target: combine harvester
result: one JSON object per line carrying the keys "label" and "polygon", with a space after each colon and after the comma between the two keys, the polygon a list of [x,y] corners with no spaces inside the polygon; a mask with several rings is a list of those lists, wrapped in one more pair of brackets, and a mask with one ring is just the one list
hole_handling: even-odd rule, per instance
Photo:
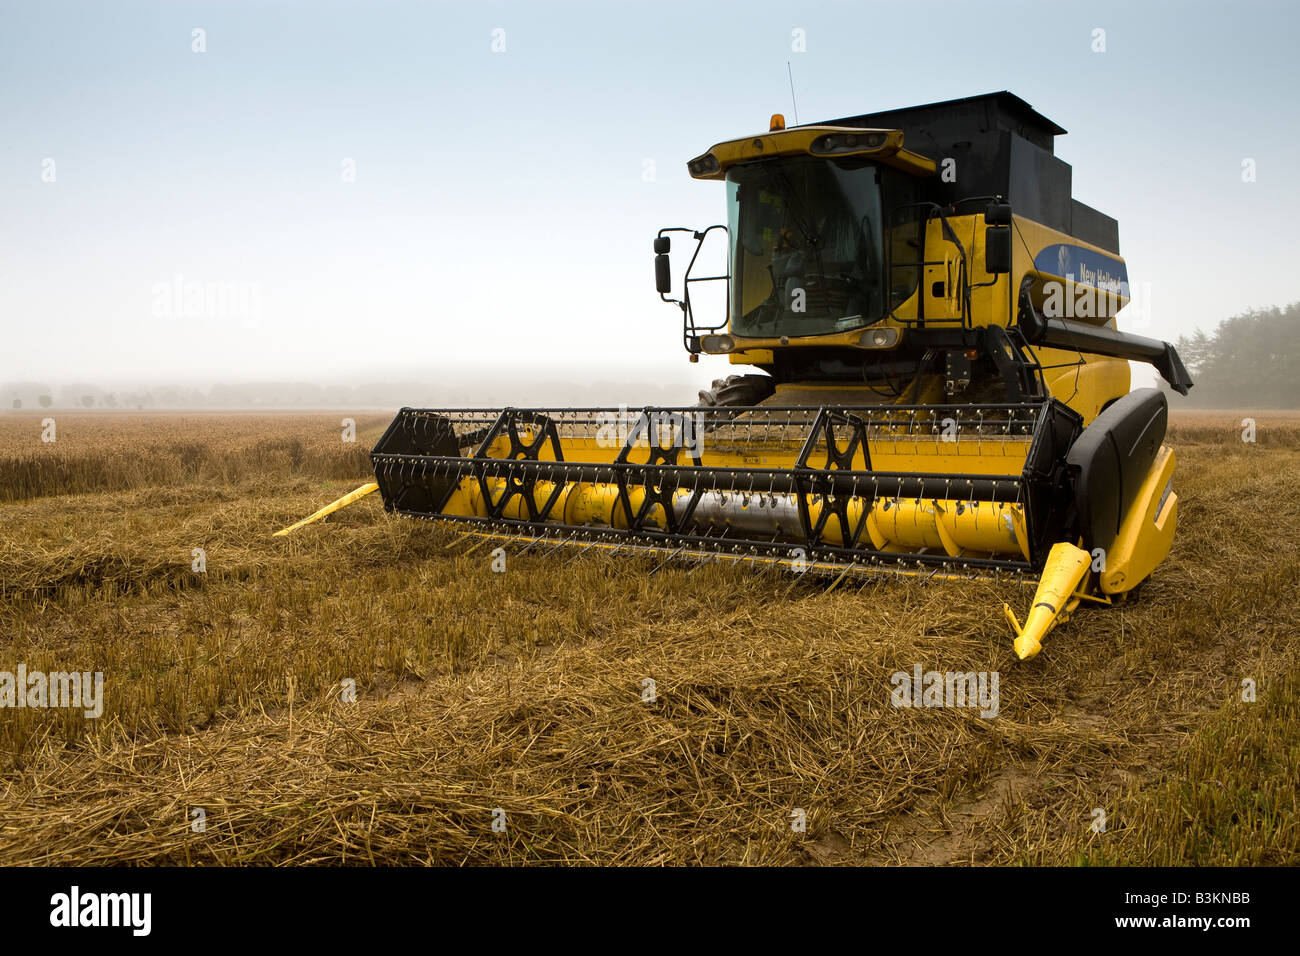
{"label": "combine harvester", "polygon": [[[925,576],[1010,575],[1037,580],[1037,592],[1023,625],[1005,605],[1019,658],[1034,657],[1046,633],[1085,601],[1110,605],[1131,596],[1169,552],[1177,520],[1165,395],[1154,387],[1130,391],[1129,360],[1148,362],[1182,395],[1193,383],[1170,344],[1117,331],[1114,315],[1130,298],[1116,221],[1071,198],[1071,167],[1053,155],[1053,138],[1065,131],[1007,92],[788,128],[777,114],[766,132],[722,142],[687,164],[692,178],[725,182],[729,223],[702,229],[664,228],[654,242],[656,283],[661,298],[680,307],[689,360],[708,353],[763,372],[719,379],[695,407],[626,409],[402,409],[371,453],[376,479],[296,526],[314,521],[377,488],[390,512],[457,523],[473,534],[547,547],[571,546],[768,564],[835,577],[886,572]],[[727,282],[728,313],[712,323],[696,315],[690,297],[696,282]],[[727,275],[693,276],[702,244],[716,229],[728,239]],[[673,298],[669,253],[672,232],[694,243],[679,299]]]}

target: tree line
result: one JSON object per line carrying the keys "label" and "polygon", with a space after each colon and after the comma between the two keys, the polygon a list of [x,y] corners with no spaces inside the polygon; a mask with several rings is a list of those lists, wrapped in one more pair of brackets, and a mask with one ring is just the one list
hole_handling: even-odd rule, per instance
{"label": "tree line", "polygon": [[1179,401],[1202,407],[1239,408],[1300,408],[1300,301],[1284,307],[1254,310],[1223,320],[1210,334],[1198,329],[1193,335],[1179,337],[1176,347],[1195,383],[1188,399]]}

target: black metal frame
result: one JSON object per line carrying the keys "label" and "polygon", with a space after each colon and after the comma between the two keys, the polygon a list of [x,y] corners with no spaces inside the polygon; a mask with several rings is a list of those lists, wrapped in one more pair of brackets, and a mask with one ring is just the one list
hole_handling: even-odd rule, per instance
{"label": "black metal frame", "polygon": [[[797,458],[790,469],[703,466],[698,453],[682,464],[680,444],[666,449],[649,431],[653,416],[707,415],[713,410],[696,408],[645,408],[612,462],[565,461],[556,418],[589,424],[605,409],[402,410],[370,454],[386,509],[397,513],[479,526],[498,534],[558,536],[720,552],[750,553],[780,560],[793,557],[839,565],[893,565],[1023,573],[1039,569],[1070,516],[1070,486],[1064,456],[1082,428],[1081,417],[1058,401],[1001,405],[907,406],[820,408],[779,407],[727,408],[730,423],[736,415],[813,414]],[[854,499],[870,504],[879,499],[940,499],[1022,504],[1028,536],[1030,561],[927,553],[882,552],[861,544],[868,507],[856,523],[850,521],[848,503]],[[945,411],[983,439],[1029,435],[1029,445],[1021,474],[898,473],[872,470],[869,442],[871,434],[929,436]],[[729,528],[719,535],[691,533],[693,514],[703,494],[710,491],[797,496],[800,532],[780,540]],[[567,524],[551,515],[564,487],[577,482],[615,484],[624,528]],[[452,427],[452,416],[497,415],[480,439],[473,455],[428,454],[413,446],[409,434]],[[473,477],[490,508],[488,517],[441,514],[459,482]],[[849,544],[829,544],[824,538],[829,517],[836,517]],[[510,440],[510,457],[488,457],[488,449],[503,434]],[[528,519],[505,517],[507,504],[522,494]],[[629,460],[644,430],[650,446],[644,462]],[[648,520],[655,506],[662,508],[666,530],[652,526]],[[505,479],[505,490],[494,501],[489,479]],[[544,503],[537,502],[538,482],[554,484]],[[673,500],[682,491],[692,495],[679,516]],[[520,425],[532,425],[537,433],[528,441],[519,435]],[[634,487],[646,492],[639,506],[631,504]],[[822,504],[814,521],[808,500]],[[548,444],[554,461],[539,457]],[[886,416],[884,423],[869,420],[872,414]]]}
{"label": "black metal frame", "polygon": [[[700,335],[719,331],[727,327],[729,319],[730,299],[730,248],[728,226],[717,223],[699,231],[683,227],[662,227],[657,235],[662,238],[666,233],[679,232],[689,233],[697,242],[683,277],[683,300],[676,300],[660,292],[660,296],[663,301],[677,304],[683,313],[683,344],[687,351],[693,354],[700,352],[698,340]],[[720,322],[715,325],[697,325],[690,297],[691,283],[723,281],[728,282],[727,295],[727,304]],[[691,275],[706,236],[716,229],[721,229],[728,237],[727,249],[728,265],[726,275],[693,277]]]}
{"label": "black metal frame", "polygon": [[[846,411],[821,408],[796,461],[794,473],[798,493],[797,502],[802,529],[810,546],[821,546],[827,520],[833,516],[837,518],[842,536],[848,539],[848,546],[856,549],[876,495],[874,486],[870,496],[860,496],[855,482],[853,494],[841,494],[832,478],[834,472],[853,472],[854,459],[860,451],[863,461],[862,473],[872,473],[866,423],[862,418]],[[851,526],[847,505],[855,496],[864,502],[858,522]],[[809,467],[809,457],[823,444],[826,458],[822,467]],[[811,518],[809,500],[814,496],[820,497],[822,504],[816,522]],[[838,427],[848,428],[851,433],[847,447],[841,448],[836,433]]]}
{"label": "black metal frame", "polygon": [[[504,430],[510,444],[508,460],[540,460],[540,450],[549,440],[555,460],[563,459],[562,448],[555,423],[543,413],[530,410],[507,409],[487,432],[474,456],[476,460],[488,459],[487,450]],[[564,487],[557,484],[545,504],[539,509],[534,498],[535,481],[524,481],[513,475],[506,476],[506,487],[497,501],[493,501],[486,476],[480,470],[477,475],[482,497],[491,505],[491,517],[496,519],[502,516],[507,505],[514,497],[522,495],[531,521],[546,521]],[[540,426],[534,439],[526,442],[518,436],[520,423]]]}

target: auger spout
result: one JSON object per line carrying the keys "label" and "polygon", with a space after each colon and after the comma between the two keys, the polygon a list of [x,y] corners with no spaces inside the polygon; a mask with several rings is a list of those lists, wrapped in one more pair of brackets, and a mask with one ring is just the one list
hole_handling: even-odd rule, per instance
{"label": "auger spout", "polygon": [[1078,605],[1080,598],[1075,592],[1089,569],[1091,558],[1089,553],[1067,542],[1058,542],[1052,546],[1041,576],[1031,609],[1022,627],[1009,606],[1004,604],[1004,612],[1016,635],[1013,646],[1020,660],[1032,659],[1041,649],[1041,641],[1057,623],[1067,620],[1070,614]]}
{"label": "auger spout", "polygon": [[320,520],[337,511],[352,504],[363,497],[377,490],[379,486],[377,482],[373,481],[366,483],[307,517],[279,531],[275,532],[273,536],[284,536],[302,527]]}

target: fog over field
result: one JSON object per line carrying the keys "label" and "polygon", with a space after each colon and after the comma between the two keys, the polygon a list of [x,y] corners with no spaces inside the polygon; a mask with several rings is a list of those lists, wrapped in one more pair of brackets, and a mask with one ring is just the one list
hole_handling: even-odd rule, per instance
{"label": "fog over field", "polygon": [[[914,34],[918,13],[909,7],[669,4],[650,17],[635,8],[592,15],[580,5],[381,4],[123,3],[8,3],[0,12],[0,202],[6,225],[0,232],[0,382],[91,383],[113,391],[171,384],[208,390],[220,382],[301,382],[354,387],[371,383],[473,381],[440,399],[541,405],[570,395],[546,383],[611,384],[571,399],[630,404],[661,397],[635,383],[685,383],[684,396],[735,369],[720,357],[685,365],[680,314],[654,293],[651,240],[661,226],[701,228],[727,220],[724,186],[690,179],[685,163],[719,141],[765,129],[773,112],[802,124],[1007,89],[1067,130],[1056,151],[1073,168],[1073,196],[1117,219],[1130,279],[1143,290],[1143,315],[1121,315],[1121,324],[1169,342],[1246,310],[1294,301],[1294,231],[1300,200],[1289,173],[1300,139],[1283,92],[1298,88],[1294,8],[1099,4],[1095,7],[951,4],[919,15],[934,28],[921,46],[897,40]],[[702,317],[723,316],[722,300],[696,289]],[[681,236],[672,251],[679,279],[693,243]],[[426,402],[410,389],[381,399],[387,405]],[[970,65],[971,51],[1015,51]]]}
{"label": "fog over field", "polygon": [[430,370],[426,375],[400,379],[359,376],[351,384],[318,384],[308,381],[228,381],[185,385],[167,382],[153,384],[81,382],[54,385],[48,382],[26,381],[0,383],[0,411],[54,409],[333,409],[354,410],[371,408],[484,406],[489,407],[518,407],[686,405],[696,402],[698,388],[686,375],[655,378],[630,376],[626,381],[597,376],[588,381],[576,372],[569,378],[504,374],[496,380],[486,375],[446,375]]}

